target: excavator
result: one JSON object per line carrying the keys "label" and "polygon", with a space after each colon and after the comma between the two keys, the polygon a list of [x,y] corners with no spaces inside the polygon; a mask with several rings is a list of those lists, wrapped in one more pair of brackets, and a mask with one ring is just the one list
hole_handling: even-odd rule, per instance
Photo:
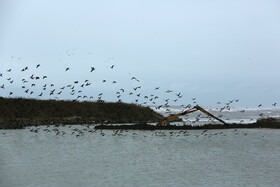
{"label": "excavator", "polygon": [[192,108],[190,108],[190,109],[178,114],[174,114],[169,116],[165,118],[160,122],[156,125],[159,126],[166,126],[166,125],[169,119],[170,120],[176,118],[180,116],[188,114],[199,110],[209,116],[210,116],[215,119],[226,125],[226,122],[216,117],[210,113],[206,111],[206,110],[201,107],[197,105]]}

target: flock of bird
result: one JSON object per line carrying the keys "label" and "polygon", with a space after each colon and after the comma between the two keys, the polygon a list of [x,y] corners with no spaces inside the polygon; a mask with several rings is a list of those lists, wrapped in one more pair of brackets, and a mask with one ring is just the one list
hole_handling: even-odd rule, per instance
{"label": "flock of bird", "polygon": [[[50,75],[40,73],[37,71],[44,65],[38,64],[34,65],[23,65],[22,67],[13,69],[9,68],[5,70],[1,69],[0,72],[0,90],[6,90],[7,97],[19,97],[41,99],[39,98],[52,99],[57,99],[57,100],[65,98],[75,101],[87,101],[104,102],[103,98],[106,93],[101,91],[95,95],[91,94],[85,94],[90,90],[98,90],[100,89],[93,86],[96,85],[96,80],[93,82],[90,77],[84,80],[68,80],[69,82],[65,83],[48,81]],[[101,79],[98,84],[106,84],[113,85],[112,88],[116,89],[115,95],[115,102],[127,102],[127,100],[140,106],[154,106],[155,111],[164,111],[166,116],[172,113],[172,109],[169,107],[176,105],[183,96],[181,92],[176,92],[170,89],[165,89],[158,86],[155,86],[152,94],[146,94],[140,91],[143,89],[143,85],[139,84],[142,82],[135,76],[131,76],[128,81],[132,81],[134,82],[126,85],[135,85],[129,89],[128,88],[118,87],[118,81],[116,80]],[[217,117],[222,118],[223,116],[222,111],[231,111],[231,104],[239,102],[239,98],[228,101],[223,107],[221,102],[217,102],[218,109],[221,114]],[[182,105],[181,104],[182,112],[198,104],[196,98],[191,98],[192,104]],[[70,66],[60,70],[62,76],[69,76],[72,70]],[[114,71],[117,65],[111,63],[113,58],[109,58],[110,65],[107,67],[108,71]],[[99,69],[93,66],[89,66],[87,72],[88,73],[93,74]],[[200,121],[201,117],[208,118],[208,116],[204,116],[199,113],[193,123]],[[12,88],[17,92],[7,89],[12,87],[12,84],[20,85],[21,91],[16,88]],[[67,56],[71,56],[74,55],[74,51],[67,51]],[[13,74],[17,77],[22,77],[21,80],[13,80]],[[278,104],[273,102],[272,106],[276,106]],[[258,104],[258,108],[262,107],[262,104]],[[244,108],[239,112],[244,113]],[[263,117],[263,113],[258,114]],[[188,119],[187,115],[184,119]],[[164,91],[165,96],[162,96]],[[210,117],[208,120],[212,120]],[[88,54],[93,54],[92,52]],[[3,96],[3,91],[1,95]]]}
{"label": "flock of bird", "polygon": [[137,131],[125,130],[100,130],[94,129],[94,125],[87,125],[81,124],[81,126],[74,125],[52,126],[31,127],[27,127],[27,131],[28,130],[33,133],[39,133],[42,131],[48,134],[51,134],[57,136],[70,136],[78,138],[92,134],[103,136],[111,136],[122,137],[129,136],[146,137],[150,136],[163,137],[177,137],[181,136],[190,137],[203,137],[210,138],[216,136],[239,135],[244,135],[244,136],[248,135],[248,132],[241,130],[236,129],[227,131],[219,130],[198,130],[194,131],[186,130],[165,130],[147,131],[141,130]]}
{"label": "flock of bird", "polygon": [[[44,97],[51,99],[62,99],[58,97],[64,94],[64,99],[67,94],[72,96],[71,100],[76,101],[86,100],[102,102],[103,100],[104,92],[100,92],[97,96],[83,94],[85,88],[92,86],[92,82],[88,79],[80,81],[81,80],[73,80],[70,82],[59,87],[54,83],[47,83],[48,75],[36,75],[34,71],[27,76],[21,79],[21,85],[22,93],[15,94],[14,91],[9,91],[8,94],[9,97],[23,97],[34,98],[39,99]],[[122,102],[122,98],[125,92],[128,92],[127,97],[130,96],[130,97],[135,96],[132,98],[132,102],[141,105],[145,105],[149,104],[156,105],[159,97],[154,94],[148,95],[143,95],[140,91],[142,87],[140,84],[127,91],[123,88],[119,88],[115,93],[117,101],[115,102]],[[7,84],[13,84],[15,80],[14,81],[10,75],[14,72],[11,68],[6,70],[6,75],[4,72],[0,72],[1,89],[6,89]],[[31,71],[29,66],[24,66],[21,70],[21,72]],[[141,81],[133,75],[130,80],[138,83]],[[93,73],[97,69],[94,67],[89,67],[89,72]],[[178,99],[183,97],[180,92],[179,94],[175,94],[179,97],[174,99],[176,103]],[[66,67],[64,71],[67,72],[71,71],[71,67]],[[108,80],[104,79],[100,82],[105,84],[109,82]],[[117,80],[112,80],[110,84],[117,84]],[[37,69],[42,66],[38,63],[35,68]],[[114,69],[116,65],[111,65],[109,69]],[[165,105],[168,106],[168,100],[170,99],[165,99],[166,103]],[[171,93],[171,90],[167,90],[166,93]],[[154,89],[159,91],[159,86]],[[140,102],[142,98],[144,100],[141,104]],[[19,74],[18,70],[15,74]],[[7,83],[2,79],[6,79]]]}

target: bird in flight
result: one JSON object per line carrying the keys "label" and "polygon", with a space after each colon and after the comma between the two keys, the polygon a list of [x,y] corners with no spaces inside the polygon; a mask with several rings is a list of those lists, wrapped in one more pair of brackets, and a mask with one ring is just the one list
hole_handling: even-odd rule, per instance
{"label": "bird in flight", "polygon": [[65,71],[71,70],[70,69],[68,66]]}
{"label": "bird in flight", "polygon": [[94,71],[96,69],[93,67],[91,67],[91,71],[90,72]]}
{"label": "bird in flight", "polygon": [[131,80],[137,80],[135,81],[140,82],[136,77],[132,77]]}

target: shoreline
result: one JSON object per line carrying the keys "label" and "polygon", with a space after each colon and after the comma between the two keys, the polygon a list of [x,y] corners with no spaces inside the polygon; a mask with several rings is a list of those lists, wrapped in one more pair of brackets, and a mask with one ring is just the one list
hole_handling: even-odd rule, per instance
{"label": "shoreline", "polygon": [[112,130],[213,130],[217,129],[221,130],[222,129],[245,129],[243,128],[260,129],[268,128],[271,129],[280,129],[280,122],[273,122],[269,121],[263,122],[259,122],[248,124],[234,124],[236,123],[223,125],[224,124],[207,124],[200,126],[182,125],[180,126],[174,125],[158,126],[152,125],[145,123],[140,123],[132,125],[99,125],[95,126],[95,129]]}
{"label": "shoreline", "polygon": [[238,124],[234,123],[230,124],[207,124],[199,126],[185,125],[173,125],[159,126],[149,124],[151,123],[155,123],[159,122],[155,120],[151,120],[147,122],[123,120],[123,121],[94,120],[89,118],[72,117],[72,119],[59,118],[41,119],[40,120],[36,119],[10,119],[5,121],[0,122],[0,126],[2,130],[22,129],[33,126],[37,127],[42,126],[54,126],[56,127],[70,125],[93,125],[94,129],[111,130],[211,130],[220,129],[218,130],[227,129],[245,129],[243,128],[252,129],[280,129],[280,122],[278,121],[260,120],[255,123],[245,124]]}

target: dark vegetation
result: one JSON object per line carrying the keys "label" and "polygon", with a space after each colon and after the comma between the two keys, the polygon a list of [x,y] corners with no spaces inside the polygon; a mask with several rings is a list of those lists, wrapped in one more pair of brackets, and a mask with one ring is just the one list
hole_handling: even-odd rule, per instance
{"label": "dark vegetation", "polygon": [[4,129],[5,128],[13,129],[18,128],[23,128],[30,125],[39,125],[60,124],[103,123],[103,122],[110,123],[125,123],[148,122],[156,122],[164,118],[162,116],[151,109],[147,107],[141,107],[134,104],[119,103],[93,102],[62,101],[50,100],[42,100],[18,98],[4,98],[0,97],[0,128]]}

